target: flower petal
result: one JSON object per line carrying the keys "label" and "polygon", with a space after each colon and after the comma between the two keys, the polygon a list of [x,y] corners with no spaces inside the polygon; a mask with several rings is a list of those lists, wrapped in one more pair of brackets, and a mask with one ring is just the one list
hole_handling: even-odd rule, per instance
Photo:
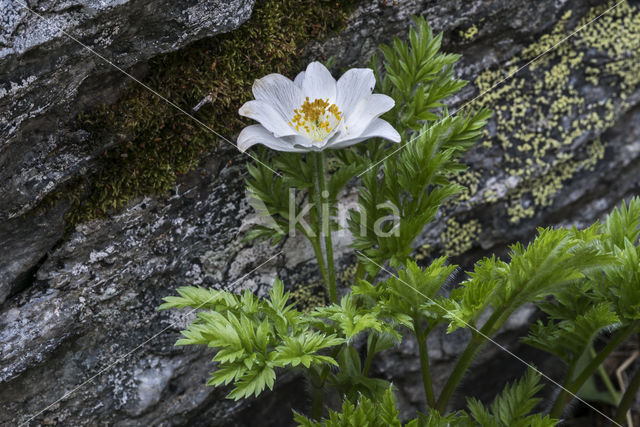
{"label": "flower petal", "polygon": [[341,76],[337,83],[337,96],[336,105],[345,117],[351,113],[359,101],[371,94],[375,85],[375,77],[373,71],[368,68],[355,68],[347,71]]}
{"label": "flower petal", "polygon": [[304,76],[302,80],[302,92],[304,97],[309,97],[310,101],[317,99],[328,99],[330,103],[334,103],[336,98],[336,82],[327,68],[319,62],[313,62],[308,65]]}
{"label": "flower petal", "polygon": [[335,149],[347,147],[371,138],[379,137],[395,142],[400,142],[401,138],[399,134],[389,123],[384,120],[375,118],[370,124],[358,137],[349,139],[337,140],[326,145],[326,148]]}
{"label": "flower petal", "polygon": [[295,152],[305,152],[310,150],[299,146],[294,145],[295,143],[289,139],[281,138],[277,138],[261,125],[251,125],[243,129],[237,139],[237,147],[242,153],[255,144],[262,144],[270,148],[278,151]]}
{"label": "flower petal", "polygon": [[255,81],[252,88],[253,93],[256,100],[265,102],[273,107],[282,117],[285,122],[289,121],[293,116],[293,111],[301,105],[303,101],[302,92],[291,80],[279,74],[273,73]]}
{"label": "flower petal", "polygon": [[257,121],[265,128],[277,137],[292,135],[296,134],[296,132],[285,120],[280,113],[275,110],[270,104],[263,101],[252,100],[245,103],[239,110],[239,114]]}
{"label": "flower petal", "polygon": [[345,117],[344,127],[344,131],[341,136],[341,139],[350,138],[356,138],[367,129],[374,119],[393,108],[395,104],[394,100],[390,97],[382,94],[371,94],[358,102],[353,110],[349,115]]}
{"label": "flower petal", "polygon": [[294,84],[300,88],[302,88],[302,83],[304,80],[305,76],[305,72],[303,71],[299,73],[298,74],[294,80]]}

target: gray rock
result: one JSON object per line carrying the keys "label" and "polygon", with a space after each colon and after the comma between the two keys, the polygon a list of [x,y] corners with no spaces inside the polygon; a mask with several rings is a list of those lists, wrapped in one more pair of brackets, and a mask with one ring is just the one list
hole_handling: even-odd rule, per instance
{"label": "gray rock", "polygon": [[[263,296],[277,275],[289,286],[317,281],[311,248],[300,239],[285,240],[278,248],[243,243],[239,233],[252,218],[242,184],[244,156],[224,150],[209,157],[169,195],[140,199],[112,217],[78,226],[70,239],[53,248],[50,243],[41,245],[52,254],[22,261],[33,271],[28,288],[16,287],[0,309],[0,402],[5,410],[0,413],[0,425],[17,423],[77,425],[254,425],[258,419],[264,425],[288,425],[292,408],[305,409],[304,383],[294,375],[282,376],[274,391],[254,400],[235,402],[223,399],[224,391],[205,387],[212,354],[208,349],[173,348],[174,342],[192,314],[155,311],[164,296],[174,294],[176,286],[191,284],[234,290],[248,288]],[[638,50],[618,51],[589,40],[589,31],[537,66],[513,77],[507,90],[497,89],[487,101],[497,113],[489,127],[488,143],[475,148],[466,159],[473,168],[464,181],[472,190],[461,199],[446,206],[438,220],[427,229],[418,243],[417,253],[427,260],[431,254],[446,253],[465,269],[479,257],[494,252],[502,255],[513,240],[530,240],[538,225],[587,225],[606,214],[616,203],[639,190],[640,126],[639,89],[634,73]],[[482,86],[524,61],[524,51],[548,39],[567,9],[573,12],[566,25],[575,25],[597,2],[575,0],[438,2],[423,0],[385,6],[380,2],[362,4],[355,12],[346,30],[326,41],[309,46],[308,59],[336,55],[338,67],[363,65],[375,46],[394,35],[405,36],[411,13],[424,13],[437,30],[445,31],[446,50],[463,53],[460,74],[471,80],[482,76],[452,103],[459,106],[481,92]],[[375,372],[399,385],[398,400],[404,416],[424,408],[414,342],[408,340],[375,360]],[[484,400],[525,368],[498,347],[488,345],[461,390]],[[464,331],[452,336],[441,331],[428,339],[435,384],[440,387],[467,340]],[[514,316],[497,338],[500,343],[554,376],[556,363],[516,342],[535,312],[526,307]],[[524,147],[529,134],[539,134],[558,142],[529,166],[525,158],[537,158],[504,143],[505,134],[515,147]],[[597,40],[611,39],[606,29],[632,28],[623,20],[640,14],[636,7],[592,27],[602,32]],[[536,110],[509,120],[520,100],[512,98],[517,91]],[[28,196],[8,198],[6,212],[18,212],[29,204]],[[13,229],[32,230],[30,239],[36,240],[44,231],[16,221]],[[582,53],[581,62],[564,70],[555,66]],[[635,29],[624,37],[631,47],[640,42]],[[52,165],[32,157],[46,177]],[[347,268],[352,261],[341,249],[339,267]],[[551,106],[563,117],[550,124]],[[562,110],[562,104],[580,99],[571,109]],[[586,67],[603,69],[596,77]],[[578,123],[586,129],[572,134]]]}
{"label": "gray rock", "polygon": [[[114,101],[127,79],[107,61],[138,76],[140,70],[130,68],[158,54],[173,51],[197,40],[234,29],[249,18],[255,0],[187,0],[179,2],[168,0],[56,0],[28,1],[28,5],[21,0],[0,0],[0,85],[0,224],[27,212],[51,191],[70,179],[86,174],[97,154],[105,148],[96,145],[85,131],[69,129],[68,122],[79,112],[102,101]],[[16,280],[30,269],[27,262],[23,269],[0,269],[0,303]],[[34,257],[42,258],[52,243],[44,241],[31,247]]]}

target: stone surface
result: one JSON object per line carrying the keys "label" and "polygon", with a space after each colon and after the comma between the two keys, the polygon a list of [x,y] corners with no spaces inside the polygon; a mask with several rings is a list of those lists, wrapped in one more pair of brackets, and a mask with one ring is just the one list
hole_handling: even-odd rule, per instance
{"label": "stone surface", "polygon": [[[113,101],[127,79],[107,61],[136,75],[139,71],[132,67],[160,53],[174,51],[194,41],[236,28],[250,17],[254,0],[187,0],[179,2],[168,0],[31,0],[26,3],[21,0],[0,0],[0,139],[0,223],[4,223],[30,210],[48,193],[70,179],[86,173],[91,167],[95,158],[105,147],[97,146],[85,131],[68,128],[69,119],[87,107],[96,105],[100,101]],[[4,269],[0,266],[0,303],[9,291],[9,285],[28,270]],[[43,257],[52,244],[46,241],[32,243],[31,250],[37,258]]]}
{"label": "stone surface", "polygon": [[[280,248],[242,243],[240,232],[251,219],[251,210],[246,201],[242,183],[244,158],[235,152],[221,151],[204,160],[199,170],[185,177],[170,195],[139,200],[108,219],[80,225],[70,239],[51,249],[49,256],[26,259],[33,273],[0,308],[0,402],[5,410],[0,413],[0,425],[17,423],[75,425],[256,425],[288,425],[291,407],[303,408],[307,403],[299,377],[283,377],[274,391],[254,400],[237,403],[223,399],[224,391],[206,387],[211,351],[172,347],[190,314],[155,311],[162,298],[184,283],[233,289],[248,288],[263,296],[277,275],[289,286],[317,280],[310,247],[299,240],[285,241]],[[443,30],[446,49],[464,55],[458,72],[473,82],[452,105],[458,107],[482,94],[470,107],[491,106],[498,117],[490,123],[487,140],[468,155],[471,171],[462,178],[470,192],[444,208],[445,213],[423,233],[416,252],[421,259],[444,252],[465,268],[479,257],[494,252],[502,255],[511,241],[531,239],[538,225],[586,225],[603,216],[622,199],[639,192],[640,149],[640,90],[637,79],[640,13],[637,1],[625,3],[625,9],[594,26],[533,67],[528,67],[488,94],[482,93],[527,62],[528,55],[535,55],[591,15],[597,1],[569,0],[409,1],[399,3],[365,2],[355,12],[346,31],[308,48],[309,59],[335,55],[339,66],[363,65],[375,46],[395,35],[404,36],[412,13],[424,13],[437,30]],[[376,360],[375,371],[399,385],[399,405],[406,416],[422,406],[415,345],[409,340]],[[525,367],[496,347],[488,346],[461,390],[485,400],[502,383],[523,371]],[[440,385],[465,342],[464,333],[440,334],[429,337],[435,385]],[[517,343],[517,336],[535,313],[527,308],[517,314],[498,337],[500,343],[554,376],[557,365]],[[538,134],[555,143],[534,149]],[[44,235],[32,224],[31,240]],[[343,256],[339,265],[344,269],[354,260]],[[532,108],[523,114],[514,110],[519,104]],[[599,41],[613,40],[618,49]]]}

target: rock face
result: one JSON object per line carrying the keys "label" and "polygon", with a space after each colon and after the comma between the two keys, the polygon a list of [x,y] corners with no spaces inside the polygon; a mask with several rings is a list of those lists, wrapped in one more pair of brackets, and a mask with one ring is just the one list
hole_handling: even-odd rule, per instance
{"label": "rock face", "polygon": [[[95,157],[105,147],[95,146],[85,131],[68,129],[69,119],[87,107],[102,101],[114,100],[118,89],[128,80],[107,61],[136,75],[135,66],[158,54],[176,50],[196,40],[234,29],[250,17],[254,0],[189,0],[178,2],[167,0],[48,0],[28,1],[0,0],[0,8],[3,12],[0,21],[0,178],[0,225],[34,207],[46,194],[66,181],[87,171]],[[28,270],[17,271],[20,264],[27,266],[43,256],[51,246],[50,238],[43,242],[27,238],[17,248],[3,238],[0,247],[4,253],[19,252],[27,245],[29,253],[21,262],[17,254],[10,265],[4,260],[0,262],[0,302],[4,300]],[[30,234],[26,228],[22,236]]]}
{"label": "rock face", "polygon": [[[253,425],[258,418],[268,425],[288,425],[291,409],[307,405],[299,377],[284,377],[273,391],[254,401],[224,401],[224,392],[207,387],[210,351],[172,347],[192,313],[155,312],[162,298],[184,284],[240,289],[246,287],[263,296],[276,275],[290,286],[317,280],[311,248],[298,239],[287,239],[279,248],[241,243],[241,233],[251,216],[242,185],[245,158],[232,151],[219,151],[205,159],[199,169],[184,178],[170,195],[140,199],[110,218],[80,225],[68,240],[56,246],[64,205],[21,217],[52,185],[82,171],[92,153],[74,150],[74,138],[88,139],[83,133],[36,137],[55,127],[57,118],[81,107],[83,85],[103,79],[98,61],[83,52],[73,59],[67,39],[52,37],[39,43],[25,41],[26,27],[38,28],[34,17],[12,8],[9,30],[0,41],[4,73],[16,84],[0,98],[0,105],[12,118],[3,123],[0,168],[3,199],[0,214],[0,267],[6,300],[0,308],[0,404],[0,424],[123,425]],[[463,54],[458,72],[473,83],[451,105],[468,108],[490,107],[496,112],[485,141],[468,154],[469,171],[460,181],[471,189],[462,198],[446,206],[441,217],[425,231],[416,252],[421,259],[443,252],[465,267],[485,253],[503,253],[509,242],[531,238],[537,225],[586,225],[601,217],[622,199],[640,190],[640,86],[640,8],[637,1],[625,3],[515,75],[511,74],[604,10],[598,1],[572,0],[412,1],[398,3],[365,2],[354,13],[348,28],[330,39],[308,46],[307,58],[336,57],[339,66],[362,66],[377,45],[395,35],[404,36],[412,14],[425,14],[436,31],[444,31],[445,50]],[[94,2],[85,1],[80,7],[70,2],[43,2],[37,7],[64,22],[69,31],[87,32],[81,39],[93,39],[106,30],[108,19],[120,23],[115,36],[103,36],[120,47],[111,52],[128,67],[162,50],[177,48],[184,42],[177,31],[150,33],[140,40],[132,34],[162,27],[126,23],[146,2],[96,2],[90,14],[81,8]],[[377,360],[375,370],[398,385],[401,409],[408,416],[422,405],[415,345],[410,340]],[[496,348],[489,347],[470,379],[501,384],[525,368]],[[434,335],[430,348],[436,384],[440,383],[466,341],[464,334],[450,336]],[[515,337],[535,312],[527,308],[516,315],[497,340],[553,376],[553,363],[516,343]],[[250,2],[227,2],[224,11],[237,10],[229,21],[221,11],[218,31],[230,29],[251,6]],[[469,381],[463,391],[481,398],[490,396]],[[18,65],[32,63],[35,80]],[[174,3],[153,10],[168,15]],[[119,77],[110,73],[111,88],[120,85]],[[342,256],[340,266],[345,269],[353,260]],[[219,2],[192,3],[214,8]],[[43,77],[60,68],[59,77]]]}

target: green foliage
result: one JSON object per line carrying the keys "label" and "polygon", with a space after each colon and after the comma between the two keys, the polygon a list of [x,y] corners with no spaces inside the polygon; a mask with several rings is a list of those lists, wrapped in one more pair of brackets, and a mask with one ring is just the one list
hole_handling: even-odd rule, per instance
{"label": "green foliage", "polygon": [[352,287],[353,294],[361,298],[365,307],[372,312],[377,313],[378,317],[387,321],[390,328],[403,326],[410,329],[414,329],[414,319],[424,317],[430,320],[429,331],[442,320],[443,309],[439,308],[436,299],[437,293],[456,268],[456,265],[445,265],[446,259],[442,257],[433,261],[431,265],[423,269],[413,261],[407,261],[405,268],[398,271],[397,276],[392,276],[375,285],[364,280]]}
{"label": "green foliage", "polygon": [[258,396],[266,387],[272,389],[276,376],[276,368],[303,366],[308,369],[312,366],[337,365],[335,359],[317,352],[343,343],[343,339],[320,332],[314,332],[304,327],[303,315],[286,302],[290,294],[284,292],[283,282],[275,281],[269,299],[259,299],[246,289],[240,296],[228,292],[192,287],[178,288],[179,297],[173,296],[167,297],[159,309],[188,308],[208,310],[198,312],[196,320],[182,333],[184,337],[175,345],[204,345],[217,349],[213,361],[217,363],[217,368],[211,375],[208,385],[218,386],[232,383],[235,387],[227,397],[237,400],[252,395]]}
{"label": "green foliage", "polygon": [[469,410],[469,415],[463,411],[454,412],[444,416],[433,410],[429,410],[424,414],[418,414],[417,418],[405,423],[401,422],[398,417],[399,413],[393,395],[392,389],[388,387],[378,401],[372,401],[369,397],[361,396],[356,400],[345,399],[340,412],[330,410],[328,419],[314,421],[299,413],[295,413],[295,421],[304,427],[365,426],[446,427],[450,426],[465,427],[481,426],[486,427],[550,427],[555,426],[558,420],[539,414],[529,414],[542,399],[534,397],[542,387],[540,383],[540,376],[534,369],[529,369],[524,377],[507,386],[494,400],[487,409],[478,400],[471,398],[467,399]]}
{"label": "green foliage", "polygon": [[484,427],[499,427],[503,426],[518,427],[550,427],[555,426],[558,420],[539,414],[528,415],[541,399],[533,397],[543,387],[540,383],[540,375],[530,368],[522,379],[506,386],[504,390],[494,399],[489,408],[485,408],[482,403],[473,398],[467,399],[470,415],[478,424]]}
{"label": "green foliage", "polygon": [[624,203],[609,215],[604,225],[601,238],[604,249],[612,253],[619,262],[608,266],[600,271],[593,271],[589,277],[591,286],[597,299],[608,301],[614,306],[617,314],[623,323],[629,322],[640,319],[640,262],[640,197],[634,197],[628,204]]}
{"label": "green foliage", "polygon": [[[423,412],[404,426],[554,426],[570,394],[576,394],[597,369],[611,351],[640,328],[640,197],[614,210],[603,225],[597,223],[585,230],[540,228],[536,237],[527,244],[515,243],[506,258],[488,257],[477,262],[460,285],[450,291],[442,288],[457,268],[441,256],[423,268],[410,259],[415,239],[435,216],[440,204],[463,188],[450,180],[466,169],[459,160],[480,136],[491,113],[485,109],[471,115],[450,115],[442,101],[466,83],[455,78],[452,68],[459,56],[439,53],[442,35],[434,36],[424,19],[418,18],[407,42],[396,39],[391,46],[382,47],[383,60],[372,59],[379,91],[393,96],[397,106],[383,117],[403,135],[400,147],[376,140],[332,152],[327,161],[327,154],[270,154],[266,150],[256,151],[262,163],[248,166],[247,186],[253,206],[266,222],[255,226],[246,236],[248,240],[266,238],[277,244],[288,234],[291,222],[311,242],[332,303],[302,313],[289,304],[281,281],[276,281],[269,299],[257,298],[247,291],[240,295],[194,287],[180,288],[178,297],[167,297],[161,309],[190,307],[201,310],[177,344],[214,347],[217,369],[210,378],[209,385],[235,385],[228,397],[236,399],[257,395],[274,384],[278,368],[300,368],[306,374],[312,394],[312,419],[297,413],[294,419],[303,426],[402,426],[389,382],[370,375],[373,357],[402,341],[409,334],[415,335],[427,405]],[[533,302],[548,316],[533,326],[525,342],[558,357],[569,366],[564,385],[549,416],[532,412],[541,399],[534,397],[542,387],[539,373],[531,368],[523,378],[509,385],[486,408],[476,399],[467,399],[468,412],[446,413],[452,395],[486,342],[494,337],[516,309]],[[336,212],[338,193],[359,176],[358,209],[350,210],[349,225],[358,260],[353,283],[338,300],[335,284],[331,232],[339,225],[332,217],[327,231],[321,223]],[[462,327],[471,331],[470,341],[456,363],[437,399],[432,385],[427,344],[429,335],[439,324],[448,324],[448,333]],[[322,398],[331,389],[343,402],[340,412],[330,410],[328,419],[321,419],[325,408]],[[616,331],[604,347],[595,345],[605,331]],[[305,221],[299,221],[300,208],[312,201],[317,209],[304,210]],[[385,278],[377,277],[384,267]]]}
{"label": "green foliage", "polygon": [[398,417],[399,413],[397,409],[391,388],[387,388],[381,400],[379,401],[374,401],[364,396],[357,400],[357,404],[352,403],[349,399],[345,399],[342,408],[342,412],[329,411],[329,418],[321,421],[314,421],[299,413],[295,413],[294,419],[301,427],[344,427],[351,426],[374,427],[400,427],[402,426],[413,427],[418,425],[416,421],[411,422],[407,424],[402,424]]}
{"label": "green foliage", "polygon": [[374,276],[389,259],[394,266],[399,266],[412,252],[412,243],[428,222],[432,221],[441,203],[462,189],[449,181],[450,175],[461,170],[458,160],[468,147],[467,143],[480,137],[480,131],[490,113],[482,111],[472,116],[447,116],[430,125],[426,125],[417,137],[410,140],[396,156],[388,156],[382,163],[383,174],[380,178],[376,167],[369,167],[363,175],[359,198],[359,209],[351,211],[349,223],[350,229],[355,238],[353,248],[361,252],[360,260]]}
{"label": "green foliage", "polygon": [[577,310],[571,310],[557,301],[538,304],[550,317],[549,323],[545,324],[541,321],[531,326],[531,331],[529,337],[524,338],[523,342],[541,349],[555,355],[567,363],[575,363],[591,346],[593,341],[602,330],[614,327],[620,319],[611,309],[610,303],[601,303],[592,305],[591,301],[584,299],[585,304]]}
{"label": "green foliage", "polygon": [[361,396],[367,397],[375,402],[381,400],[383,395],[390,385],[388,381],[381,379],[368,377],[363,371],[363,369],[358,352],[352,345],[347,345],[342,348],[338,354],[337,358],[339,366],[339,371],[334,375],[330,375],[328,383],[341,394],[345,399],[355,401]]}
{"label": "green foliage", "polygon": [[[402,149],[398,151],[394,146],[386,156],[366,148],[361,157],[366,161],[359,198],[360,209],[351,211],[350,229],[355,237],[353,247],[365,255],[358,255],[370,274],[375,276],[380,266],[390,259],[392,266],[398,266],[407,259],[412,251],[412,243],[427,223],[433,220],[440,204],[446,199],[460,192],[462,188],[450,182],[449,177],[466,169],[458,160],[480,137],[484,126],[492,112],[481,110],[474,114],[450,116],[443,107],[442,100],[462,88],[467,83],[455,78],[451,66],[460,58],[456,55],[439,53],[442,35],[434,36],[424,18],[416,18],[416,28],[410,28],[410,43],[405,43],[396,38],[391,46],[381,46],[384,56],[384,73],[380,68],[378,59],[374,58],[371,66],[377,71],[377,87],[381,92],[390,94],[396,102],[395,107],[383,116],[400,132]],[[382,179],[378,173],[378,163],[382,164]],[[390,217],[387,206],[395,207]]]}
{"label": "green foliage", "polygon": [[633,245],[637,245],[640,234],[640,197],[633,197],[628,204],[624,202],[620,207],[616,207],[607,218],[604,226],[610,242],[609,249],[613,245],[619,248],[625,247],[625,240],[627,240]]}
{"label": "green foliage", "polygon": [[[382,326],[377,318],[375,310],[364,310],[356,305],[351,294],[347,294],[341,300],[340,304],[334,304],[317,308],[309,314],[312,319],[320,319],[328,321],[331,325],[326,325],[320,326],[324,329],[333,330],[338,334],[350,340],[361,332],[368,330],[382,331]],[[318,321],[313,324],[318,326]]]}
{"label": "green foliage", "polygon": [[435,110],[445,105],[441,101],[459,91],[468,82],[455,78],[452,66],[461,56],[441,52],[442,32],[435,37],[425,17],[414,17],[415,28],[411,27],[409,31],[409,41],[405,42],[395,37],[391,46],[383,45],[380,48],[384,56],[383,74],[377,56],[371,59],[370,67],[375,70],[378,78],[378,87],[382,93],[389,94],[395,101],[395,108],[384,116],[396,129],[412,129],[416,131],[422,130],[423,123],[438,120],[440,117]]}
{"label": "green foliage", "polygon": [[523,341],[555,355],[569,365],[577,363],[586,354],[602,331],[615,329],[640,317],[640,265],[639,248],[631,242],[637,242],[640,224],[640,198],[633,198],[628,205],[624,203],[610,214],[603,226],[596,225],[576,235],[591,240],[590,248],[599,252],[598,257],[603,260],[608,258],[608,262],[590,264],[585,262],[584,276],[570,284],[554,291],[552,300],[539,301],[537,305],[548,315],[548,323],[539,321],[531,327],[531,334]]}
{"label": "green foliage", "polygon": [[540,301],[544,298],[585,277],[586,273],[594,269],[602,268],[612,262],[612,257],[599,251],[598,246],[591,241],[592,235],[588,231],[580,232],[564,229],[539,229],[537,238],[527,246],[517,243],[511,246],[510,262],[499,260],[494,257],[484,259],[477,263],[468,280],[451,293],[451,297],[447,303],[450,308],[447,317],[451,319],[450,331],[468,324],[474,325],[479,316],[490,306],[494,309],[494,313],[500,313],[501,318],[496,318],[496,324],[484,325],[488,333],[493,333],[515,309],[528,302]]}

